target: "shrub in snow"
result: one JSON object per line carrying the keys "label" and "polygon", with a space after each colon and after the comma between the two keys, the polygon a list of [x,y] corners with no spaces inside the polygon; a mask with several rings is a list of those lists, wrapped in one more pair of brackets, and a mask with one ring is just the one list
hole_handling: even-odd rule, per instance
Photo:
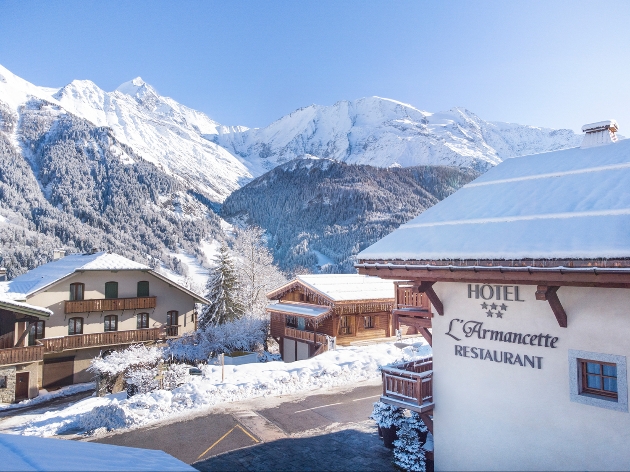
{"label": "shrub in snow", "polygon": [[426,472],[426,463],[425,450],[423,449],[424,439],[428,430],[417,413],[412,412],[410,417],[406,418],[400,422],[397,435],[398,439],[394,441],[394,463],[396,467],[403,471],[422,472]]}
{"label": "shrub in snow", "polygon": [[210,358],[222,353],[229,353],[235,351],[262,351],[267,333],[267,321],[246,316],[239,319],[219,325],[208,324],[205,329],[199,330],[193,334],[176,340],[169,341],[168,354],[180,361],[193,362],[206,362]]}
{"label": "shrub in snow", "polygon": [[116,382],[121,375],[127,376],[127,373],[133,370],[134,372],[154,368],[163,359],[164,353],[164,348],[152,346],[150,347],[141,344],[128,346],[125,350],[114,351],[105,356],[100,356],[92,360],[91,364],[87,371],[94,373],[97,379],[99,386],[99,390],[103,393],[111,393]]}
{"label": "shrub in snow", "polygon": [[380,428],[389,428],[393,426],[400,426],[401,423],[405,418],[403,409],[378,401],[374,403],[373,411],[369,418],[374,420]]}

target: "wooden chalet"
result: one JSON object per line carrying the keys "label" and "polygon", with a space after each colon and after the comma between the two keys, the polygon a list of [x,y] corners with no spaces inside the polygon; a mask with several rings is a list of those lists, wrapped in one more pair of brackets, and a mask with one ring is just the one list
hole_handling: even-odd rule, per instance
{"label": "wooden chalet", "polygon": [[399,288],[394,282],[355,274],[319,275],[302,275],[266,295],[271,300],[277,301],[266,307],[271,319],[271,334],[278,343],[284,360],[288,362],[310,358],[327,350],[330,343],[348,345],[354,342],[393,336],[400,325],[405,334],[416,333],[416,328],[425,329],[431,324],[423,320],[428,320],[430,307],[426,297],[415,295],[402,283]]}

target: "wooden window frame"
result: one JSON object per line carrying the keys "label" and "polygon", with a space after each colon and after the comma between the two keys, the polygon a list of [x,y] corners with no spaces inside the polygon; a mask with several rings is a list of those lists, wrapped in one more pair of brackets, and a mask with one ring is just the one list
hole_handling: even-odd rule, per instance
{"label": "wooden window frame", "polygon": [[[617,381],[619,376],[607,376],[603,374],[603,366],[614,366],[616,371],[618,372],[618,367],[616,363],[606,362],[579,358],[581,359],[577,359],[581,377],[580,390],[579,394],[584,394],[593,395],[609,399],[618,400],[618,386],[617,391],[613,392],[613,391],[604,390],[604,378],[613,378]],[[599,389],[588,387],[588,375],[597,376],[600,378],[601,389]],[[600,374],[587,373],[587,363],[600,365]]]}
{"label": "wooden window frame", "polygon": [[341,315],[339,321],[339,335],[352,335],[353,333],[352,318],[351,320],[352,316],[348,315]]}
{"label": "wooden window frame", "polygon": [[[110,281],[105,283],[105,299],[118,299],[119,297],[118,282],[114,281]],[[116,296],[114,297],[108,296],[108,286],[112,286],[115,285],[116,289]]]}
{"label": "wooden window frame", "polygon": [[[150,295],[150,286],[149,281],[138,281],[137,284],[137,296],[138,298],[145,297],[149,297]],[[141,284],[146,284],[146,292],[143,290],[141,294]]]}
{"label": "wooden window frame", "polygon": [[[31,326],[28,336],[28,340],[29,346],[35,345],[37,340],[45,338],[45,321],[42,320],[34,322]],[[41,326],[41,333],[38,333],[38,327]]]}
{"label": "wooden window frame", "polygon": [[[104,318],[104,332],[114,332],[118,331],[118,316],[116,315],[106,315]],[[111,321],[114,320],[114,329],[111,329]],[[108,327],[108,323],[109,325],[109,330]]]}
{"label": "wooden window frame", "polygon": [[[69,296],[70,301],[83,301],[85,296],[85,284],[83,283],[71,283],[70,286],[70,298]],[[80,297],[77,297],[78,292],[77,289],[80,288]]]}
{"label": "wooden window frame", "polygon": [[[137,329],[148,329],[149,327],[149,319],[150,321],[149,313],[146,313],[142,312],[144,313],[139,313],[136,315],[137,319]],[[144,317],[146,314],[146,323],[144,323]],[[143,325],[147,324],[146,325],[146,326]]]}
{"label": "wooden window frame", "polygon": [[363,317],[363,325],[364,329],[374,329],[375,327],[375,321],[374,316],[366,315],[364,316]]}
{"label": "wooden window frame", "polygon": [[297,316],[289,315],[285,315],[285,326],[290,328],[297,329]]}
{"label": "wooden window frame", "polygon": [[[166,325],[169,326],[178,326],[179,312],[176,310],[169,310],[167,313],[167,318]],[[175,314],[174,317],[175,323],[173,323],[173,313]]]}
{"label": "wooden window frame", "polygon": [[[83,333],[84,321],[83,317],[73,317],[68,319],[68,335],[82,335]],[[81,327],[80,332],[76,332],[76,320],[81,320]],[[72,333],[70,331],[70,323],[73,322],[74,329]]]}

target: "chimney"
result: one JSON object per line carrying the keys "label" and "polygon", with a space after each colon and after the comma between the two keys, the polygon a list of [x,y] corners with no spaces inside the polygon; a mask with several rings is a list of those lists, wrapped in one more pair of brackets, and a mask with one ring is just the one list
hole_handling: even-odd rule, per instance
{"label": "chimney", "polygon": [[3,267],[0,267],[0,282],[8,281],[7,280],[7,269]]}
{"label": "chimney", "polygon": [[582,131],[586,133],[580,148],[587,148],[616,143],[618,140],[616,133],[618,130],[618,123],[614,120],[608,120],[585,125],[582,127]]}
{"label": "chimney", "polygon": [[65,257],[66,251],[62,249],[54,249],[53,252],[53,261],[55,261]]}

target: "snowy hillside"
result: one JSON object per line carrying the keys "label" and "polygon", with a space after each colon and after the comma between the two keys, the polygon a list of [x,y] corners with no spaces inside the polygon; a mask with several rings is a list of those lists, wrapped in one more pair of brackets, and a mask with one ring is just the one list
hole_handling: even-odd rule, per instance
{"label": "snowy hillside", "polygon": [[297,110],[262,129],[235,130],[219,129],[215,141],[247,161],[254,175],[300,156],[309,155],[350,163],[387,167],[391,166],[442,165],[470,167],[483,171],[507,158],[529,154],[578,146],[582,138],[569,130],[555,130],[514,124],[486,122],[467,110],[456,108],[440,113],[429,113],[397,101],[376,97],[369,97],[353,101],[342,101],[330,106],[313,105]]}
{"label": "snowy hillside", "polygon": [[[0,101],[5,102],[13,112],[19,115],[19,108],[34,97],[42,99],[92,123],[98,127],[109,127],[118,141],[129,146],[143,159],[154,164],[166,173],[180,178],[188,188],[197,190],[214,202],[221,202],[225,197],[251,179],[251,174],[241,162],[223,148],[203,137],[216,134],[221,126],[202,113],[179,104],[170,98],[162,97],[149,85],[138,78],[123,84],[114,92],[105,92],[89,80],[76,80],[59,89],[38,87],[16,76],[0,65]],[[242,127],[236,129],[227,131],[242,131]],[[126,160],[132,162],[127,155]]]}

